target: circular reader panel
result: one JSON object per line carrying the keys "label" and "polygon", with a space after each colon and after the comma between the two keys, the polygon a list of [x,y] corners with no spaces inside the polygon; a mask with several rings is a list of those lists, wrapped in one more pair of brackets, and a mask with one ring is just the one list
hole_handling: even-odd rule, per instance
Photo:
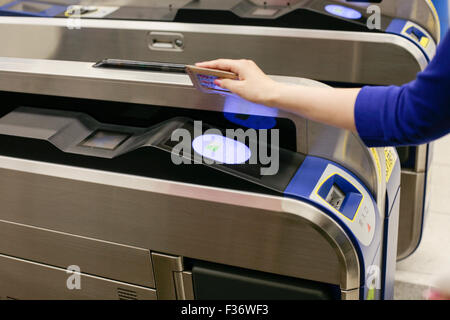
{"label": "circular reader panel", "polygon": [[213,160],[220,163],[231,164],[241,164],[246,162],[251,156],[251,150],[244,143],[216,134],[206,134],[198,136],[194,139],[192,145],[195,151],[202,156]]}

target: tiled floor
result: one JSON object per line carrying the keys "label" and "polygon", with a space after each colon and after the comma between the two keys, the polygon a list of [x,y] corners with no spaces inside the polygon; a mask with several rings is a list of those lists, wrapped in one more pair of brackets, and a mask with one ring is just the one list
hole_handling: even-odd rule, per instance
{"label": "tiled floor", "polygon": [[431,184],[428,189],[428,194],[431,198],[429,215],[426,221],[422,241],[416,252],[406,259],[397,264],[396,282],[396,288],[395,299],[423,299],[423,293],[437,276],[444,272],[450,272],[450,134],[435,143],[434,154],[434,158],[432,164],[432,169]]}

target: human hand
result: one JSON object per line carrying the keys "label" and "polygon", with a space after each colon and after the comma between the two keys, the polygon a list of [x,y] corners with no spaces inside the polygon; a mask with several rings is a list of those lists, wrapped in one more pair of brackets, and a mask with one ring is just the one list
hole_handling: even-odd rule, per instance
{"label": "human hand", "polygon": [[215,84],[225,89],[227,89],[245,99],[253,102],[272,106],[276,100],[279,84],[266,75],[252,60],[244,60],[218,59],[218,60],[196,63],[196,66],[206,68],[216,69],[233,72],[238,75],[239,80],[223,79],[219,79],[215,80]]}

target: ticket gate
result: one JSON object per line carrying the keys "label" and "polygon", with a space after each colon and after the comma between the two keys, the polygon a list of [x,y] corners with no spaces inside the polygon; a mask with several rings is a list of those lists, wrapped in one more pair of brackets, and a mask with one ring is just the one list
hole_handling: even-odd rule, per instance
{"label": "ticket gate", "polygon": [[[0,215],[0,297],[12,299],[75,299],[79,298],[162,299],[387,299],[392,298],[398,220],[400,169],[395,150],[389,151],[396,160],[386,180],[385,149],[366,149],[355,134],[305,120],[295,115],[249,103],[232,95],[205,94],[194,88],[188,76],[183,74],[93,68],[92,63],[11,58],[0,58],[0,87],[3,104],[0,117],[0,197],[2,204]],[[245,150],[220,163],[192,163],[199,155],[211,160],[226,144],[225,129],[239,129],[247,135],[244,140],[230,138],[231,150]],[[266,145],[279,166],[275,172],[263,175],[263,169],[271,169],[268,162],[249,163],[255,146],[259,155]],[[180,129],[189,135],[188,144],[194,148],[186,154],[177,153],[174,135]],[[311,86],[324,85],[310,80],[275,76],[274,80]],[[246,131],[256,123],[267,132],[256,131],[256,138]],[[205,131],[195,132],[197,120],[202,120]],[[184,161],[175,164],[173,154],[181,154]],[[206,139],[198,148],[196,141]]]}
{"label": "ticket gate", "polygon": [[[272,0],[263,1],[255,0],[174,0],[169,3],[155,0],[109,1],[83,0],[75,3],[62,0],[52,2],[72,8],[50,18],[3,17],[0,21],[0,34],[9,45],[0,47],[0,56],[93,62],[106,58],[113,58],[146,61],[162,61],[187,64],[219,57],[238,58],[246,57],[254,60],[269,74],[311,78],[338,87],[360,86],[365,84],[376,85],[402,84],[414,79],[417,73],[424,69],[433,56],[441,33],[438,15],[432,1],[426,0],[403,0],[383,1],[377,5],[380,9],[380,29],[368,29],[367,24],[373,11],[367,12],[369,4],[353,3],[342,0],[294,0],[290,1]],[[420,242],[428,200],[425,196],[432,145],[398,148],[402,166],[403,201],[401,201],[398,258],[407,257],[416,249]],[[297,151],[302,149],[298,144]],[[74,4],[79,7],[69,7]]]}

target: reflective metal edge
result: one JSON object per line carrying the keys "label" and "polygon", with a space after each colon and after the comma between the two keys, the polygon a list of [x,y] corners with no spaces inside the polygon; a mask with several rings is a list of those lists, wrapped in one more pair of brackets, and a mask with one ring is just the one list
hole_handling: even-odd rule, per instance
{"label": "reflective metal edge", "polygon": [[[326,275],[331,280],[334,274],[322,273],[320,277],[313,276],[313,272],[317,273],[320,266],[329,268],[333,257],[326,253],[331,249],[340,265],[338,283],[343,291],[358,288],[360,284],[360,268],[358,256],[349,237],[335,221],[318,209],[303,202],[290,199],[264,195],[147,178],[12,158],[0,156],[0,165],[1,170],[10,170],[19,181],[26,181],[49,184],[62,183],[73,190],[80,188],[80,197],[84,197],[84,203],[89,203],[90,189],[95,187],[102,197],[113,197],[120,187],[121,198],[116,198],[115,207],[128,194],[147,199],[152,195],[163,197],[184,205],[184,211],[189,210],[189,219],[174,212],[146,211],[144,216],[164,214],[165,219],[178,219],[163,225],[146,225],[145,232],[141,221],[128,218],[126,228],[135,228],[133,233],[114,232],[112,225],[108,224],[108,236],[114,236],[119,243],[148,247],[152,250],[215,262],[229,264],[256,270],[303,278],[306,273],[309,279],[319,281]],[[232,223],[233,228],[227,229],[226,236],[228,249],[223,251],[213,243],[219,239],[216,228],[218,222],[222,228],[226,224]],[[296,253],[299,249],[322,255],[324,262],[315,261],[315,266],[309,262],[305,264],[303,259]],[[267,252],[255,260],[255,251],[261,244],[254,242],[260,236],[267,238],[263,243],[266,250],[275,245],[276,259]],[[33,190],[34,208],[41,203],[54,207],[53,199],[45,200],[39,188]],[[207,244],[202,240],[200,246],[194,234],[208,234],[212,232],[216,235]],[[7,216],[12,220],[20,218],[12,210],[16,205],[11,202],[12,208],[2,212],[2,216]],[[53,224],[55,218],[50,218],[53,213],[39,212],[47,217],[35,222]],[[95,224],[86,225],[83,219],[84,232],[99,232]],[[55,200],[64,200],[66,211],[74,209],[66,202],[63,190]],[[215,208],[208,213],[215,217],[205,221],[203,210],[211,207]],[[194,218],[196,222],[196,230],[189,231],[183,223],[192,223]],[[305,236],[309,239],[300,246],[295,240]],[[322,237],[315,236],[305,226],[313,227]],[[79,229],[72,224],[61,225],[59,221],[60,228]],[[236,246],[246,254],[235,254],[231,248]],[[250,233],[244,223],[254,224],[254,230]],[[330,249],[316,243],[320,239],[329,245]],[[240,238],[252,241],[244,244],[235,242]],[[104,226],[105,216],[92,217],[99,220]],[[164,226],[170,234],[159,234]],[[25,178],[22,173],[36,175]],[[102,212],[97,204],[96,215]],[[277,234],[271,234],[273,228],[278,229]],[[185,232],[178,234],[178,228],[182,228]],[[148,199],[147,204],[158,205]],[[301,270],[309,266],[315,270]],[[15,188],[24,188],[20,182]],[[12,188],[11,179],[8,184],[8,188]],[[78,194],[72,193],[66,195],[72,197]],[[84,214],[84,210],[80,210],[79,215]],[[133,210],[135,214],[144,212]],[[297,243],[287,241],[291,238]],[[242,229],[236,228],[243,223]],[[198,205],[195,211],[192,205]],[[125,221],[121,220],[121,229]],[[96,192],[95,200],[100,195]],[[168,217],[169,213],[176,215]],[[303,264],[301,268],[296,264]]]}
{"label": "reflective metal edge", "polygon": [[71,281],[69,277],[78,275],[75,273],[68,273],[67,270],[12,257],[3,255],[0,255],[0,299],[52,299],[56,300],[71,299],[98,299],[102,300],[109,299],[119,299],[130,300],[143,299],[156,300],[156,290],[98,277],[79,273],[79,279],[80,289],[75,288],[69,289],[67,285],[68,282],[73,285],[77,284],[77,280]]}
{"label": "reflective metal edge", "polygon": [[355,289],[346,291],[342,290],[341,292],[341,299],[344,300],[360,300],[360,289]]}
{"label": "reflective metal edge", "polygon": [[176,289],[180,279],[178,279],[175,273],[180,272],[183,270],[182,258],[180,257],[163,254],[152,252],[151,254],[155,277],[156,286],[157,290],[157,294],[158,300],[175,300],[178,298]]}
{"label": "reflective metal edge", "polygon": [[425,172],[427,169],[427,164],[428,150],[429,146],[427,144],[423,145],[420,145],[415,147],[416,152],[415,159],[415,166],[414,170],[419,173],[421,172]]}
{"label": "reflective metal edge", "polygon": [[431,1],[433,0],[425,0],[426,3],[430,10],[435,22],[436,27],[436,31],[434,34],[435,39],[437,44],[440,42],[441,38],[441,25],[439,15],[433,2]]}
{"label": "reflective metal edge", "polygon": [[194,294],[193,283],[192,272],[188,271],[175,271],[174,274],[175,285],[176,289],[177,297],[178,300],[194,300]]}
{"label": "reflective metal edge", "polygon": [[[332,219],[323,213],[317,210],[308,211],[304,210],[300,211],[298,207],[295,205],[295,201],[283,201],[282,206],[284,211],[296,214],[306,219],[307,223],[310,223],[312,227],[325,237],[338,254],[339,262],[343,265],[346,272],[341,272],[340,277],[341,289],[346,290],[353,289],[360,286],[355,281],[359,281],[360,277],[365,275],[360,275],[360,266],[358,257],[354,247],[347,235]],[[345,283],[347,285],[341,285]]]}
{"label": "reflective metal edge", "polygon": [[194,290],[193,285],[193,279],[192,272],[188,271],[183,271],[182,274],[182,278],[184,299],[187,300],[194,300],[195,298]]}

